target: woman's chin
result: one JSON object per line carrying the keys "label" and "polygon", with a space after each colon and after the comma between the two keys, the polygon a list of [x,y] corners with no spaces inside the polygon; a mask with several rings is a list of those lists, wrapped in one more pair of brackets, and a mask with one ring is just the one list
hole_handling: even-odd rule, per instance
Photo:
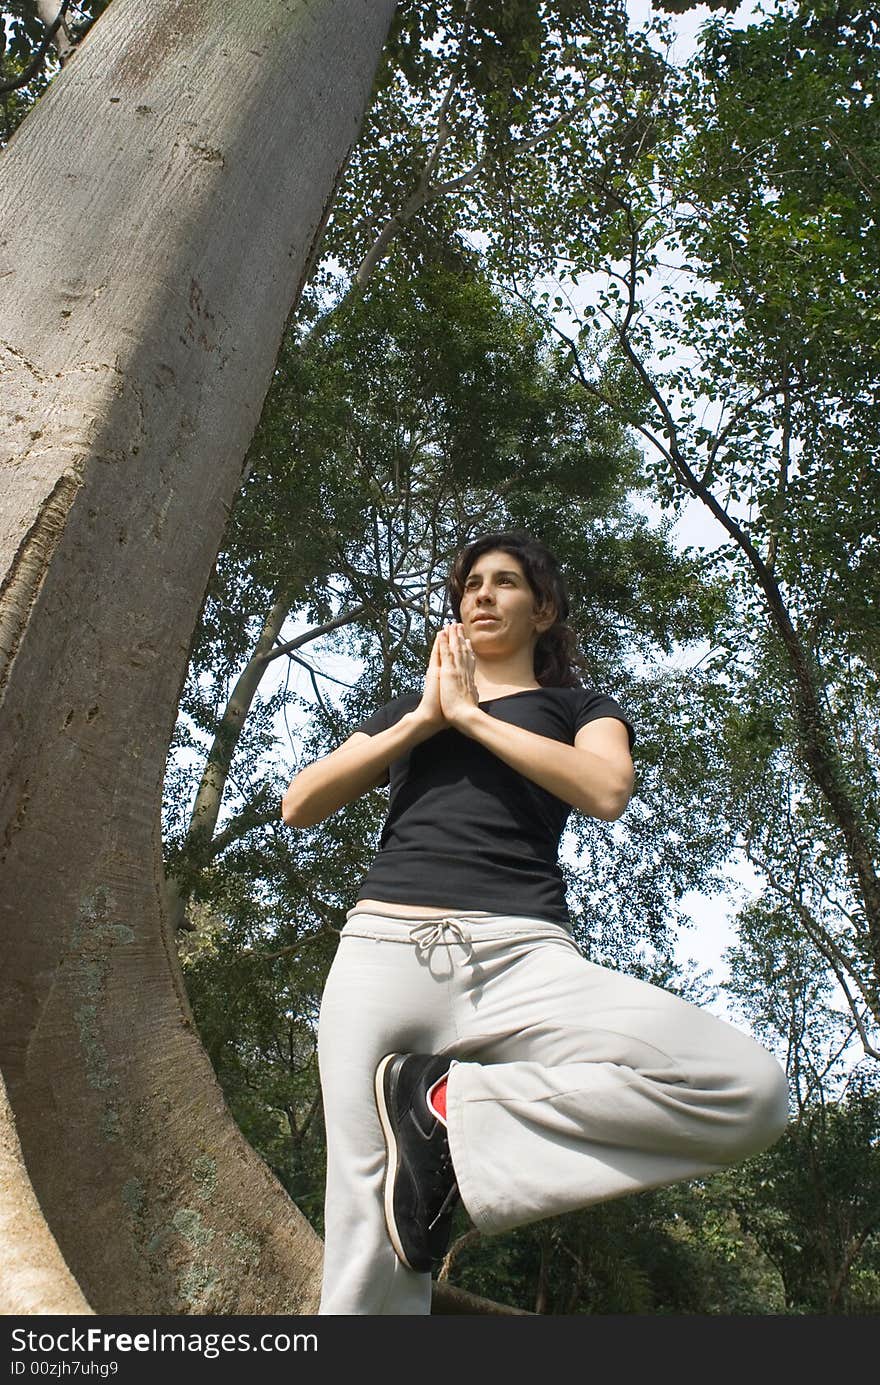
{"label": "woman's chin", "polygon": [[493,655],[503,651],[505,647],[503,641],[487,631],[483,631],[474,636],[470,636],[470,643],[475,655]]}
{"label": "woman's chin", "polygon": [[509,642],[500,637],[485,636],[477,640],[471,639],[471,646],[475,657],[480,660],[496,662],[500,660],[508,659],[516,653],[516,649],[511,647]]}
{"label": "woman's chin", "polygon": [[468,637],[476,649],[477,643],[481,644],[495,640],[501,633],[499,622],[481,622],[471,627]]}

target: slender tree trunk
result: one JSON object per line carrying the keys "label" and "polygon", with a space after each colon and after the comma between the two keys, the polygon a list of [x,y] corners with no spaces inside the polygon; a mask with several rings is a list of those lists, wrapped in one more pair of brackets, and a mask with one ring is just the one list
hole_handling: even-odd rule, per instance
{"label": "slender tree trunk", "polygon": [[[216,826],[223,794],[232,760],[246,717],[268,665],[267,659],[289,612],[289,602],[285,597],[273,602],[252,655],[237,681],[217,730],[199,786],[186,839],[186,845],[195,853],[200,847],[209,849]],[[186,926],[187,893],[182,881],[169,871],[165,883],[166,910],[170,929],[175,932]]]}
{"label": "slender tree trunk", "polygon": [[267,616],[251,658],[237,680],[217,732],[199,788],[192,814],[191,833],[210,842],[216,827],[222,796],[235,748],[247,715],[269,661],[269,656],[289,611],[289,601],[283,598],[274,602]]}
{"label": "slender tree trunk", "polygon": [[[0,465],[0,857],[3,922],[0,1059],[25,1164],[45,1219],[87,1303],[98,1313],[283,1313],[314,1309],[321,1243],[233,1123],[195,1031],[162,907],[159,813],[164,762],[197,614],[289,313],[365,106],[394,0],[116,0],[10,142],[4,161],[0,248],[4,441]],[[4,1281],[11,1312],[35,1310]],[[0,1186],[9,1208],[18,1196],[13,1180]]]}
{"label": "slender tree trunk", "polygon": [[[223,795],[234,755],[248,714],[262,679],[273,659],[354,621],[364,610],[363,606],[356,606],[334,618],[295,637],[279,648],[274,646],[289,612],[289,602],[281,597],[271,606],[252,654],[237,680],[217,729],[199,785],[183,848],[203,860],[213,860],[225,838],[226,831],[215,837],[216,827]],[[186,929],[187,886],[177,875],[169,871],[165,886],[167,916],[172,930]]]}

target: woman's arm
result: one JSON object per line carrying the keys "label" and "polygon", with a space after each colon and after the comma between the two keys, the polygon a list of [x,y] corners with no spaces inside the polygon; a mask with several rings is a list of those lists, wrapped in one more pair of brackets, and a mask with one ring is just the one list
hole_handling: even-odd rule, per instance
{"label": "woman's arm", "polygon": [[446,725],[439,698],[439,647],[436,639],[431,653],[422,697],[418,707],[387,729],[373,736],[357,731],[334,751],[304,768],[292,780],[281,801],[281,815],[285,825],[303,828],[312,826],[382,782],[389,764]]}
{"label": "woman's arm", "polygon": [[493,717],[476,706],[471,712],[457,717],[453,722],[463,733],[472,737],[525,777],[587,815],[612,822],[622,814],[631,796],[634,774],[627,731],[623,722],[613,717],[600,717],[581,728],[572,746]]}
{"label": "woman's arm", "polygon": [[474,676],[475,662],[473,652],[459,625],[446,626],[440,648],[440,674],[441,704],[448,723],[480,743],[522,775],[589,816],[611,821],[622,815],[631,795],[635,775],[625,723],[614,717],[600,717],[580,728],[571,746],[491,716],[480,708]]}
{"label": "woman's arm", "polygon": [[434,733],[437,728],[429,725],[415,710],[406,714],[390,728],[375,735],[357,732],[330,754],[308,765],[295,776],[282,798],[281,815],[285,825],[303,828],[312,826],[371,789],[380,785],[391,762]]}

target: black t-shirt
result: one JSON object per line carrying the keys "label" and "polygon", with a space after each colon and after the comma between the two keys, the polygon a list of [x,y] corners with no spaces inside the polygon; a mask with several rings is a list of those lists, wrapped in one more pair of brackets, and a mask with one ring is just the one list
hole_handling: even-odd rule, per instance
{"label": "black t-shirt", "polygon": [[[376,858],[358,890],[357,898],[453,909],[498,912],[568,923],[564,881],[557,859],[560,839],[571,807],[518,772],[472,738],[451,727],[423,741],[389,766],[390,803]],[[516,692],[479,703],[488,714],[548,738],[572,745],[580,727],[600,717],[616,717],[625,723],[632,748],[635,732],[618,702],[591,689],[550,687]],[[373,735],[387,729],[419,704],[420,693],[395,698],[353,730]]]}

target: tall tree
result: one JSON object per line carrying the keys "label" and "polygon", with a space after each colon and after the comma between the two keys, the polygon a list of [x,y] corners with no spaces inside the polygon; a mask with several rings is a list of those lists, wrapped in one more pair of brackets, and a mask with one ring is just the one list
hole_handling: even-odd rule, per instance
{"label": "tall tree", "polygon": [[880,1304],[880,1093],[875,1065],[867,1057],[854,1066],[851,1058],[859,1032],[851,1013],[830,984],[822,953],[796,911],[786,907],[772,883],[741,915],[739,943],[729,952],[731,979],[727,987],[736,1010],[747,1017],[754,1031],[781,1057],[788,1073],[794,1117],[779,1144],[738,1169],[725,1171],[720,1180],[740,1221],[777,1269],[785,1291],[786,1311],[797,1313],[876,1313]]}
{"label": "tall tree", "polygon": [[[314,1303],[320,1244],[234,1126],[197,1038],[159,906],[159,808],[163,767],[194,624],[290,308],[303,280],[340,171],[364,110],[393,5],[273,0],[245,7],[218,0],[115,0],[13,138],[4,157],[2,258],[4,482],[0,504],[0,802],[4,927],[2,1068],[25,1162],[40,1205],[69,1267],[96,1312],[299,1311]],[[22,1285],[14,1272],[2,1281],[5,1311],[22,1305]]]}

